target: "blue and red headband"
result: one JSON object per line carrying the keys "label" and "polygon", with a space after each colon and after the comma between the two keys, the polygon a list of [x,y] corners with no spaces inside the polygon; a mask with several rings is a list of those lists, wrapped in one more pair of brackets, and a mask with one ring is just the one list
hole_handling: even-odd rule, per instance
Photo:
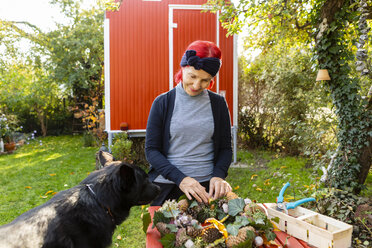
{"label": "blue and red headband", "polygon": [[205,71],[214,77],[216,75],[220,68],[221,64],[221,60],[217,58],[213,57],[209,57],[201,58],[198,56],[196,56],[196,51],[194,50],[187,50],[183,56],[180,63],[181,67],[188,66],[186,65],[192,66],[197,70],[201,69]]}

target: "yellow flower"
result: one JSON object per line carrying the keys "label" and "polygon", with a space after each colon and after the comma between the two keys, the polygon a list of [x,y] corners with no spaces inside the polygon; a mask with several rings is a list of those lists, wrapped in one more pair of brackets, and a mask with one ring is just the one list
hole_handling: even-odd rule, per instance
{"label": "yellow flower", "polygon": [[209,226],[205,228],[204,228],[202,232],[203,232],[209,228],[211,228],[211,225],[212,225],[219,230],[220,233],[223,234],[224,238],[226,238],[228,237],[228,233],[226,228],[221,222],[214,218],[207,218],[209,219],[205,220],[204,224],[212,224]]}

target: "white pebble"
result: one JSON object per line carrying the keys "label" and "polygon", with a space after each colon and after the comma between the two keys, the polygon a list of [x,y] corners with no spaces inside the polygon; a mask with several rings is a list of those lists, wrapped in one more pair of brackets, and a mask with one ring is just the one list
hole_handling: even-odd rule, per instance
{"label": "white pebble", "polygon": [[228,214],[226,213],[228,213],[228,204],[226,203],[225,202],[222,206],[224,213]]}
{"label": "white pebble", "polygon": [[194,242],[190,239],[186,241],[184,245],[186,248],[194,248],[195,246],[194,247]]}
{"label": "white pebble", "polygon": [[258,246],[264,245],[263,244],[263,238],[260,236],[256,236],[254,242],[255,240],[255,245]]}

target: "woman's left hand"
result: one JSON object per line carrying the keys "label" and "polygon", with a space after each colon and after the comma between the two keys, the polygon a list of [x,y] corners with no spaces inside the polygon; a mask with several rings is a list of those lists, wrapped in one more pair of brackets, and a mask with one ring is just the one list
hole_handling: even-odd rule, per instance
{"label": "woman's left hand", "polygon": [[230,184],[221,178],[217,177],[212,177],[210,181],[209,193],[209,197],[213,197],[213,199],[217,199],[224,196],[229,192],[232,191]]}

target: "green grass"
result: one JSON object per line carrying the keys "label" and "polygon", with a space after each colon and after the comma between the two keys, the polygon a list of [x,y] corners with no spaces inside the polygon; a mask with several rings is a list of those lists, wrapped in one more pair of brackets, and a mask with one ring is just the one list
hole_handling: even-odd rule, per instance
{"label": "green grass", "polygon": [[[54,192],[58,192],[76,185],[95,169],[95,154],[98,148],[91,148],[83,147],[82,136],[59,136],[42,138],[43,146],[37,141],[19,148],[13,155],[0,155],[0,214],[0,225],[8,223],[24,212],[45,202],[51,198]],[[293,197],[289,201],[310,196],[311,192],[307,186],[315,185],[318,175],[310,168],[306,168],[308,162],[305,158],[287,157],[282,157],[275,153],[263,151],[248,152],[239,150],[238,159],[241,164],[247,165],[247,168],[230,168],[227,179],[234,188],[236,193],[240,196],[261,202],[274,202],[283,184],[290,181],[291,185],[286,192],[286,197]],[[133,207],[129,217],[123,224],[118,227],[114,235],[112,248],[117,247],[127,248],[136,247],[145,247],[145,235],[142,230],[141,207]],[[367,179],[366,188],[361,194],[371,197],[372,174],[370,173]]]}
{"label": "green grass", "polygon": [[239,163],[247,166],[247,168],[230,168],[227,179],[231,184],[233,188],[240,187],[234,191],[240,196],[263,203],[266,202],[275,202],[281,188],[286,182],[290,182],[291,186],[285,192],[290,201],[298,200],[299,199],[310,196],[309,187],[315,187],[315,182],[318,175],[314,173],[311,168],[306,168],[307,159],[303,158],[289,157],[282,157],[277,154],[271,152],[263,151],[248,152],[246,151],[239,151],[238,156]]}

